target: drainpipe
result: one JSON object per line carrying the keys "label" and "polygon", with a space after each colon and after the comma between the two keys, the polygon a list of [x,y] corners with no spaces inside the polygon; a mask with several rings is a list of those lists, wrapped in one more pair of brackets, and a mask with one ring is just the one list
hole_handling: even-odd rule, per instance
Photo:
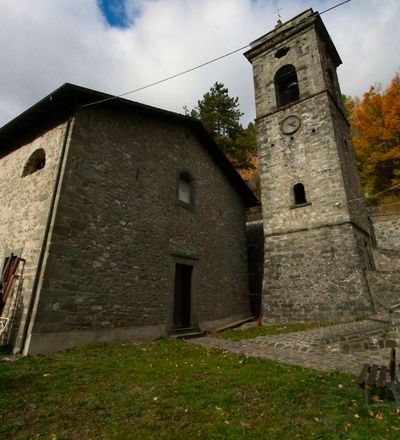
{"label": "drainpipe", "polygon": [[26,317],[22,333],[19,337],[19,341],[14,349],[14,353],[19,354],[25,349],[25,346],[29,327],[31,323],[33,308],[36,300],[38,287],[46,249],[48,244],[50,227],[55,213],[54,210],[56,198],[60,188],[61,180],[62,168],[64,164],[65,153],[74,117],[70,117],[67,122],[58,165],[49,208],[49,213],[46,221],[44,234],[41,246],[38,260],[38,264],[33,283],[32,292],[30,296]]}

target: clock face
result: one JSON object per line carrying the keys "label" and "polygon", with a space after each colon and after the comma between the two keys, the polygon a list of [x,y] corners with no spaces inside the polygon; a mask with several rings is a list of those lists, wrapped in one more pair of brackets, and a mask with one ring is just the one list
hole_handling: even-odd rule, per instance
{"label": "clock face", "polygon": [[301,121],[299,117],[295,115],[290,115],[283,120],[281,124],[281,130],[283,134],[285,134],[289,135],[294,133],[299,129],[301,122]]}

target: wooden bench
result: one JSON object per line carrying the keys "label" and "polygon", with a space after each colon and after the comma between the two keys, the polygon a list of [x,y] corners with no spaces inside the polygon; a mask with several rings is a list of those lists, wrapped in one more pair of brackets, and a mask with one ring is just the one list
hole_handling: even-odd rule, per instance
{"label": "wooden bench", "polygon": [[[377,406],[387,406],[400,408],[400,400],[398,392],[400,389],[400,381],[397,375],[396,350],[392,348],[389,366],[372,364],[364,364],[358,377],[357,382],[364,391],[365,405],[370,407]],[[394,400],[392,403],[387,403],[380,401],[379,397],[385,397],[388,391],[390,392]],[[373,399],[373,395],[378,397],[377,401]],[[370,403],[372,399],[374,403]]]}

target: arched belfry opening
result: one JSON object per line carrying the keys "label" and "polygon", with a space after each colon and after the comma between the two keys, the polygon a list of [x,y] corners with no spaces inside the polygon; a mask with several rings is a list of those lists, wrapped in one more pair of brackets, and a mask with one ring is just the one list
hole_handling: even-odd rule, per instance
{"label": "arched belfry opening", "polygon": [[298,183],[293,186],[294,205],[299,205],[307,203],[304,185],[302,183]]}
{"label": "arched belfry opening", "polygon": [[279,108],[290,104],[299,100],[300,93],[299,92],[298,80],[297,76],[296,69],[293,65],[289,64],[283,66],[276,72],[274,80],[276,95],[277,107]]}

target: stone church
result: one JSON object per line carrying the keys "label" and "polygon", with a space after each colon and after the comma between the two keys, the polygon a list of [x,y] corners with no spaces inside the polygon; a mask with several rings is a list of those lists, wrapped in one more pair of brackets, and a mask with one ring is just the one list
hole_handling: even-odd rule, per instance
{"label": "stone church", "polygon": [[253,42],[245,55],[253,66],[256,103],[256,122],[260,164],[262,219],[246,224],[246,210],[257,205],[258,201],[198,121],[181,115],[118,98],[67,83],[0,129],[0,171],[1,343],[13,345],[15,353],[46,353],[82,344],[154,338],[182,331],[205,331],[262,313],[264,322],[339,320],[361,317],[395,300],[394,286],[400,281],[398,258],[400,251],[386,245],[400,239],[398,218],[368,217],[351,144],[350,128],[343,107],[336,69],[342,63],[318,13],[308,10]]}
{"label": "stone church", "polygon": [[184,116],[121,99],[113,99],[93,107],[85,104],[109,98],[104,94],[66,84],[12,121],[0,130],[0,198],[1,204],[0,251],[3,258],[2,318],[8,319],[8,343],[24,353],[46,353],[79,344],[161,337],[181,329],[205,330],[250,317],[248,298],[243,294],[248,288],[246,231],[245,227],[246,209],[258,201],[214,143],[200,122]]}

